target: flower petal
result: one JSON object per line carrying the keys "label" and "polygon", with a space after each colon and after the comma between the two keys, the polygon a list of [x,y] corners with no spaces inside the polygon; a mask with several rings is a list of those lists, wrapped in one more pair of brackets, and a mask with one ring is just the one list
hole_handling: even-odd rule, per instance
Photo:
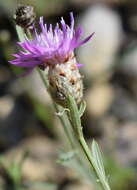
{"label": "flower petal", "polygon": [[92,34],[88,36],[88,37],[77,44],[75,48],[76,48],[82,45],[90,40],[94,34],[94,31]]}

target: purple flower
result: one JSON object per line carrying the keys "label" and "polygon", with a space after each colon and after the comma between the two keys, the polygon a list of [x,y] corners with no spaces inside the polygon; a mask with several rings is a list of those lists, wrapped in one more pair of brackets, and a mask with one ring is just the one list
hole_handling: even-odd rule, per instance
{"label": "purple flower", "polygon": [[55,64],[59,64],[67,62],[67,61],[73,57],[73,53],[74,49],[80,46],[85,43],[92,37],[93,33],[84,40],[80,41],[80,38],[82,34],[82,30],[81,27],[78,27],[75,32],[74,27],[74,20],[73,13],[70,13],[71,24],[69,27],[66,23],[62,17],[60,23],[61,24],[61,28],[60,30],[58,22],[54,30],[52,29],[52,25],[49,26],[49,29],[47,29],[47,25],[43,23],[43,17],[40,18],[39,24],[41,29],[41,33],[39,35],[35,27],[34,30],[34,36],[33,40],[31,39],[26,38],[25,42],[20,42],[16,43],[24,50],[21,51],[17,54],[13,54],[13,56],[17,58],[11,61],[10,62],[10,63],[20,67],[25,67],[31,69],[32,69],[37,66],[42,67],[40,68],[45,68],[48,66],[52,66]]}

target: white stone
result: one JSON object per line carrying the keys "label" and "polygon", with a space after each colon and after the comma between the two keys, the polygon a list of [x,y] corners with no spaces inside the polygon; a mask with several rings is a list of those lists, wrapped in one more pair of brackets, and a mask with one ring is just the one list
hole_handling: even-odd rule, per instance
{"label": "white stone", "polygon": [[12,97],[10,96],[3,96],[5,97],[1,97],[0,100],[0,119],[5,119],[11,112],[14,106],[14,102]]}
{"label": "white stone", "polygon": [[95,33],[91,41],[79,48],[78,54],[80,59],[80,63],[84,64],[83,70],[84,69],[88,75],[88,77],[93,77],[97,75],[101,74],[105,72],[113,66],[118,49],[122,41],[123,35],[120,18],[117,13],[108,7],[102,4],[95,4],[88,9],[81,19],[81,24],[83,28],[84,32],[84,38],[93,32],[95,32]]}

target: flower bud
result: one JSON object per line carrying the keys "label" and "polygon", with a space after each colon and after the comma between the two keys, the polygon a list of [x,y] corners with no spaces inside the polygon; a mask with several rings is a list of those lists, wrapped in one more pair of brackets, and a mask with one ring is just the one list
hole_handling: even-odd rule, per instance
{"label": "flower bud", "polygon": [[67,106],[67,97],[68,95],[72,95],[75,99],[78,105],[81,101],[83,96],[83,87],[82,78],[79,72],[79,70],[76,63],[76,59],[74,58],[72,58],[72,59],[65,63],[60,64],[56,64],[54,67],[50,67],[49,70],[48,74],[49,84],[49,90],[51,94],[51,95],[55,102],[65,107]]}
{"label": "flower bud", "polygon": [[32,6],[20,5],[19,5],[16,11],[14,21],[15,19],[16,24],[23,28],[24,29],[29,29],[31,28],[35,21],[36,15],[34,11],[34,8]]}

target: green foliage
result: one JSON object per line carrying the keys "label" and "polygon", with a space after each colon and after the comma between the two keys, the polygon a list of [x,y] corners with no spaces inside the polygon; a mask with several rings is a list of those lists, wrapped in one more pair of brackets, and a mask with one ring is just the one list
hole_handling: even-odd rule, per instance
{"label": "green foliage", "polygon": [[79,160],[79,157],[83,158],[82,157],[83,155],[79,152],[77,151],[79,150],[74,150],[73,152],[73,150],[68,152],[62,151],[59,155],[59,159],[57,160],[57,164],[58,163],[66,167],[70,168],[75,171],[76,171],[79,176],[79,178],[85,178],[85,180],[87,180],[91,182],[91,184],[93,184],[95,180],[94,176],[91,172],[89,168],[90,167],[87,167],[86,163],[81,160]]}
{"label": "green foliage", "polygon": [[[22,188],[21,189],[22,185],[22,167],[24,162],[28,155],[28,151],[25,151],[20,160],[19,161],[19,162],[14,161],[16,160],[12,160],[10,164],[9,165],[9,166],[6,165],[6,161],[5,161],[4,157],[0,157],[0,166],[5,174],[4,176],[3,174],[3,179],[5,176],[5,184],[6,182],[6,178],[10,179],[10,183],[12,184],[11,190],[21,190]],[[10,184],[6,184],[7,188],[10,185],[11,186]]]}
{"label": "green foliage", "polygon": [[[10,190],[25,190],[30,189],[30,187],[34,189],[34,190],[36,189],[43,190],[47,189],[52,190],[56,190],[58,185],[46,182],[34,182],[32,183],[28,182],[25,184],[23,183],[22,176],[22,167],[24,162],[28,155],[28,151],[25,151],[21,158],[19,162],[17,162],[14,160],[8,165],[10,166],[6,166],[5,158],[1,156],[0,159],[0,168],[2,168],[7,177],[8,177],[13,185],[11,186],[10,184],[6,184],[6,186],[5,187],[1,186],[0,187],[3,190],[8,188]],[[8,186],[10,185],[10,187]]]}
{"label": "green foliage", "polygon": [[71,160],[74,159],[77,152],[75,151],[70,151],[66,153],[61,153],[59,157],[59,159],[60,160],[56,161],[63,164],[66,163]]}
{"label": "green foliage", "polygon": [[86,103],[87,102],[83,101],[82,102],[80,105],[79,112],[79,116],[82,117],[85,111],[86,107]]}
{"label": "green foliage", "polygon": [[93,139],[92,146],[92,157],[94,161],[94,162],[101,174],[104,178],[105,180],[105,171],[103,163],[102,154],[96,141],[94,140]]}
{"label": "green foliage", "polygon": [[135,171],[133,169],[129,168],[122,167],[122,166],[117,163],[114,159],[107,156],[107,158],[105,158],[105,167],[107,171],[109,171],[110,174],[109,179],[112,189],[115,190],[115,189],[118,190],[127,190],[129,189],[128,186],[134,179],[135,175]]}
{"label": "green foliage", "polygon": [[101,152],[97,143],[95,140],[93,140],[92,145],[92,162],[94,166],[95,167],[99,177],[98,181],[101,182],[100,179],[101,179],[103,184],[104,184],[105,189],[110,189],[107,178],[105,172],[103,161]]}

